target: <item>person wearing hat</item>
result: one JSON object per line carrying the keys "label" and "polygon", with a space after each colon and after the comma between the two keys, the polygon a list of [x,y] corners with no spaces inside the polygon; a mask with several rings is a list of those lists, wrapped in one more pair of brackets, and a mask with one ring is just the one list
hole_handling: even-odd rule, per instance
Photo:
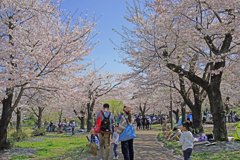
{"label": "person wearing hat", "polygon": [[168,140],[174,140],[179,141],[180,137],[182,133],[181,130],[176,127],[173,128],[173,132],[168,138]]}

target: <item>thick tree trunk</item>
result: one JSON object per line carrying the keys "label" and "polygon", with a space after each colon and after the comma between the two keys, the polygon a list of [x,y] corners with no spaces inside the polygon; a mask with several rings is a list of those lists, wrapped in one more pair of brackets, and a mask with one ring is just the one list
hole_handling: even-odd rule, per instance
{"label": "thick tree trunk", "polygon": [[186,116],[185,109],[186,108],[182,107],[182,122],[183,124],[186,120]]}
{"label": "thick tree trunk", "polygon": [[12,107],[13,90],[13,88],[8,88],[7,87],[6,92],[8,95],[8,97],[7,98],[2,100],[2,106],[3,106],[2,110],[2,114],[0,122],[0,150],[4,149],[6,144],[7,138],[7,128],[12,116],[12,113],[13,111],[11,107]]}
{"label": "thick tree trunk", "polygon": [[173,110],[173,112],[176,116],[176,123],[178,123],[179,119],[179,109],[175,110]]}
{"label": "thick tree trunk", "polygon": [[195,108],[193,109],[192,110],[193,123],[193,127],[195,128],[197,133],[199,133],[203,131],[202,121],[201,106],[201,105],[199,106],[195,104]]}
{"label": "thick tree trunk", "polygon": [[221,88],[215,85],[212,85],[208,92],[208,95],[211,108],[211,112],[213,117],[214,129],[213,131],[214,137],[217,140],[224,141],[228,141],[227,133],[226,122],[225,113],[223,109],[224,107],[224,103],[223,105],[220,89]]}
{"label": "thick tree trunk", "polygon": [[82,117],[79,116],[76,110],[74,110],[74,112],[77,116],[80,121],[80,128],[83,129],[85,128],[85,124],[84,117],[85,112],[81,111]]}
{"label": "thick tree trunk", "polygon": [[39,111],[38,118],[38,125],[37,123],[39,129],[40,128],[42,127],[42,115],[44,108],[42,107],[38,107]]}
{"label": "thick tree trunk", "polygon": [[81,124],[81,129],[84,129],[85,128],[85,124],[84,117],[82,117],[80,118]]}
{"label": "thick tree trunk", "polygon": [[16,129],[18,133],[19,131],[22,132],[21,127],[21,109],[19,108],[17,108],[17,113],[16,111],[17,117],[17,122]]}
{"label": "thick tree trunk", "polygon": [[93,100],[91,104],[89,103],[87,103],[88,116],[87,117],[87,132],[88,132],[92,129],[93,125],[93,117],[92,117],[94,105],[95,105],[95,100]]}
{"label": "thick tree trunk", "polygon": [[145,102],[143,108],[141,104],[139,105],[139,109],[141,113],[141,116],[144,117],[145,117],[146,110],[146,106],[147,104]]}
{"label": "thick tree trunk", "polygon": [[61,122],[62,116],[62,108],[59,114],[59,124]]}

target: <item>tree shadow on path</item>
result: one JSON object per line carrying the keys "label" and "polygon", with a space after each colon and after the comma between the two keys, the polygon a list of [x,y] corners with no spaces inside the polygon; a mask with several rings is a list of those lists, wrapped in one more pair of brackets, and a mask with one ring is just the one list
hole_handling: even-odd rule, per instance
{"label": "tree shadow on path", "polygon": [[[176,158],[175,156],[173,156],[171,152],[164,148],[157,142],[156,141],[156,137],[158,133],[158,131],[156,130],[142,130],[138,131],[135,131],[137,136],[138,137],[134,139],[134,159],[137,160],[177,160],[180,158]],[[122,154],[121,151],[121,145],[120,143],[117,150],[119,155],[119,160],[123,160],[124,159]],[[112,160],[114,156],[113,149],[113,145],[111,145],[109,160]],[[95,157],[88,157],[87,160],[99,160],[99,157],[97,156]],[[99,156],[99,151],[98,154]]]}

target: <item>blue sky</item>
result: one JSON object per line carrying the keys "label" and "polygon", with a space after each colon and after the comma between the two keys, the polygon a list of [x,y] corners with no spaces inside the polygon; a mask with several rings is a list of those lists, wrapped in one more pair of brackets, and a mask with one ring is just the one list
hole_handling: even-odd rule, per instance
{"label": "blue sky", "polygon": [[[65,0],[61,5],[61,9],[65,9],[66,12],[70,12],[74,13],[78,8],[78,10],[75,16],[79,16],[82,11],[84,16],[88,8],[88,18],[92,18],[95,12],[96,17],[101,16],[96,27],[94,28],[101,33],[94,38],[95,41],[100,40],[99,45],[93,50],[91,55],[85,58],[87,59],[91,59],[95,60],[95,68],[99,68],[106,63],[104,69],[111,73],[119,73],[128,72],[132,70],[126,65],[115,61],[122,61],[119,57],[118,51],[113,49],[115,47],[109,39],[110,39],[116,44],[120,45],[121,41],[121,37],[116,33],[112,29],[122,32],[122,27],[123,25],[131,28],[131,24],[124,19],[123,17],[126,12],[126,5],[127,7],[126,1],[122,0]],[[132,1],[128,1],[128,3],[132,4]],[[102,12],[103,14],[101,17]]]}

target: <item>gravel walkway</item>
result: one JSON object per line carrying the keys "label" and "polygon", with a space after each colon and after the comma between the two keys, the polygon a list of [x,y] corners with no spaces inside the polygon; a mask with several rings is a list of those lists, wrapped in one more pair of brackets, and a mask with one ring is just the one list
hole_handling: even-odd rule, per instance
{"label": "gravel walkway", "polygon": [[[136,131],[137,136],[138,137],[134,139],[134,159],[137,160],[175,160],[179,159],[172,155],[172,153],[166,149],[162,147],[161,146],[157,141],[156,143],[156,137],[158,133],[158,131],[156,130],[152,130],[146,131],[139,130],[141,131]],[[121,152],[121,144],[120,144],[117,149],[119,156],[119,160],[123,160],[123,156]],[[111,147],[110,153],[109,160],[113,159],[114,156],[113,151],[113,144]],[[96,156],[97,157],[88,157],[87,160],[98,160],[100,159]]]}

